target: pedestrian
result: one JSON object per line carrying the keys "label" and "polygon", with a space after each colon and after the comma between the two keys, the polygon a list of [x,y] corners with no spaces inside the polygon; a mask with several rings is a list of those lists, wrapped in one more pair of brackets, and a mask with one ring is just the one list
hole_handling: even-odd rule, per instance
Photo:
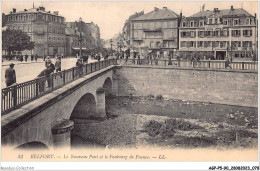
{"label": "pedestrian", "polygon": [[40,72],[40,74],[36,77],[44,77],[46,78],[42,78],[38,80],[39,86],[39,93],[42,93],[44,90],[45,85],[45,81],[48,79],[49,75],[49,70],[50,69],[46,68],[44,70]]}
{"label": "pedestrian", "polygon": [[168,60],[168,65],[173,65],[172,62],[171,58],[171,54],[169,52],[168,56],[169,62]]}
{"label": "pedestrian", "polygon": [[97,56],[98,63],[101,59],[101,57],[99,53]]}
{"label": "pedestrian", "polygon": [[14,65],[16,65],[12,63],[9,65],[10,67],[6,69],[5,73],[6,87],[10,86],[15,83],[16,83],[16,74],[14,69]]}
{"label": "pedestrian", "polygon": [[23,56],[24,55],[20,54],[20,62],[23,62]]}
{"label": "pedestrian", "polygon": [[28,56],[26,53],[25,58],[26,63],[27,62]]}
{"label": "pedestrian", "polygon": [[80,77],[83,73],[83,65],[81,59],[78,59],[76,63],[76,68],[77,66],[76,72],[76,76],[79,75]]}
{"label": "pedestrian", "polygon": [[45,61],[46,57],[46,55],[43,56],[43,61]]}
{"label": "pedestrian", "polygon": [[135,64],[136,57],[136,53],[134,52],[133,56],[133,60],[132,63]]}
{"label": "pedestrian", "polygon": [[[55,67],[56,73],[60,72],[61,70],[61,57],[58,57],[55,63]],[[61,79],[62,78],[62,74],[60,74]],[[56,75],[55,78],[56,80]]]}
{"label": "pedestrian", "polygon": [[232,69],[232,67],[230,65],[230,61],[228,57],[227,57],[225,61],[225,68],[227,69],[228,68]]}
{"label": "pedestrian", "polygon": [[47,79],[48,87],[47,85],[48,88],[52,86],[53,82],[52,84],[52,80],[50,76],[53,72],[54,74],[55,68],[54,64],[50,61],[48,67],[47,66],[48,71],[47,69],[48,73],[48,75]]}
{"label": "pedestrian", "polygon": [[156,55],[154,55],[154,64],[157,65],[158,65],[158,61],[157,61],[159,57],[159,56],[158,54],[156,58]]}
{"label": "pedestrian", "polygon": [[45,62],[45,67],[47,68],[52,62],[49,56],[48,56]]}
{"label": "pedestrian", "polygon": [[150,58],[151,65],[153,65],[152,61],[154,54],[152,54],[151,53]]}
{"label": "pedestrian", "polygon": [[35,60],[34,59],[34,55],[32,53],[31,57],[31,61]]}
{"label": "pedestrian", "polygon": [[64,58],[64,56],[62,52],[61,58]]}
{"label": "pedestrian", "polygon": [[140,65],[141,63],[141,59],[139,58],[141,58],[139,53],[138,56],[137,65]]}
{"label": "pedestrian", "polygon": [[58,57],[55,63],[55,67],[56,73],[60,71],[61,71],[61,57]]}
{"label": "pedestrian", "polygon": [[36,53],[35,58],[36,63],[37,61],[38,55]]}

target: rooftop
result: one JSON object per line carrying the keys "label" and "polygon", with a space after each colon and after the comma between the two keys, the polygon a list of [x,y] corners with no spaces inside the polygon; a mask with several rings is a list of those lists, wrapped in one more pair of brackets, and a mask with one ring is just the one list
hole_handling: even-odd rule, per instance
{"label": "rooftop", "polygon": [[14,10],[9,13],[11,14],[17,14],[32,13],[42,13],[54,15],[58,16],[59,14],[59,12],[58,11],[54,11],[52,14],[50,11],[45,11],[45,7],[42,6],[37,8],[34,7],[30,9],[25,9],[22,11],[17,11],[17,13],[15,8],[12,9]]}
{"label": "rooftop", "polygon": [[160,9],[155,7],[154,10],[146,14],[140,16],[136,18],[132,19],[133,21],[144,20],[151,20],[168,19],[175,19],[179,17],[179,15],[174,12],[173,11],[168,9],[165,7],[162,8],[164,9]]}
{"label": "rooftop", "polygon": [[230,9],[218,10],[218,8],[213,9],[215,10],[209,11],[211,10],[202,11],[191,16],[189,17],[208,17],[214,14],[215,13],[221,16],[242,16],[253,17],[253,15],[252,15],[242,8],[236,9],[232,8],[234,7],[232,5]]}

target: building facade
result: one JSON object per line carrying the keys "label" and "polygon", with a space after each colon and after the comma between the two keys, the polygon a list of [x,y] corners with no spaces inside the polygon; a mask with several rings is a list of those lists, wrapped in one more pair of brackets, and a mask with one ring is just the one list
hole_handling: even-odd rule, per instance
{"label": "building facade", "polygon": [[142,12],[137,12],[129,17],[127,21],[126,19],[124,26],[122,30],[123,32],[123,40],[124,44],[128,47],[126,48],[130,48],[130,42],[131,38],[130,40],[131,34],[131,20],[136,18],[144,14],[144,11],[140,11]]}
{"label": "building facade", "polygon": [[215,7],[213,11],[205,10],[207,11],[202,11],[189,17],[183,18],[179,30],[179,54],[181,58],[188,59],[192,57],[190,56],[198,55],[206,59],[223,60],[228,57],[232,60],[250,60],[257,56],[257,30],[256,17],[250,14],[242,8],[238,9],[234,9],[232,5],[230,9],[220,10]]}
{"label": "building facade", "polygon": [[179,38],[178,30],[179,24],[181,20],[181,16],[170,10],[165,7],[163,9],[159,9],[155,7],[154,10],[146,14],[140,16],[131,20],[131,30],[130,41],[131,51],[133,50],[140,51],[137,49],[147,49],[151,52],[161,56],[166,57],[171,53],[176,52],[178,48],[179,42],[178,36]]}
{"label": "building facade", "polygon": [[75,56],[80,54],[80,49],[80,47],[82,51],[81,52],[84,53],[85,53],[87,49],[86,50],[87,41],[86,36],[84,32],[72,27],[66,27],[65,31],[66,37],[66,55],[69,56]]}
{"label": "building facade", "polygon": [[21,53],[30,55],[32,54],[36,54],[41,57],[45,55],[47,56],[64,55],[65,53],[66,40],[65,35],[65,18],[59,15],[57,10],[52,13],[49,11],[45,11],[45,7],[40,7],[38,8],[33,8],[28,10],[24,9],[24,11],[16,12],[15,8],[11,13],[7,15],[7,20],[6,24],[7,28],[17,30],[21,30],[26,33],[31,37],[31,41],[35,42],[35,46],[33,50],[30,51],[26,50]]}
{"label": "building facade", "polygon": [[[67,22],[66,24],[67,34],[66,32],[67,41],[70,36],[71,38],[69,39],[74,39],[75,42],[75,40],[74,36],[72,36],[77,29],[77,31],[81,30],[82,34],[82,39],[85,39],[83,40],[82,41],[82,49],[85,51],[91,50],[101,46],[100,37],[100,31],[98,25],[94,24],[93,22],[89,23],[82,22],[81,26],[79,26],[77,21],[73,22]],[[71,49],[69,50],[67,50],[69,56],[70,55],[75,53],[70,50],[74,50],[78,48],[75,48],[75,44],[72,45],[74,46],[68,47],[68,46],[66,47]],[[67,45],[70,45],[71,43],[72,42],[68,42]]]}

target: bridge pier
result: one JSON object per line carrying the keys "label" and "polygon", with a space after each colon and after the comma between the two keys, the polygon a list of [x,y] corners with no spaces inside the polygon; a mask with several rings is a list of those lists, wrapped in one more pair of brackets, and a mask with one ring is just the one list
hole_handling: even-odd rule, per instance
{"label": "bridge pier", "polygon": [[96,92],[96,97],[97,95],[96,102],[96,117],[98,117],[102,118],[106,117],[105,104],[105,90],[102,88],[98,88]]}
{"label": "bridge pier", "polygon": [[112,93],[114,96],[118,96],[119,92],[118,94],[119,84],[119,80],[120,76],[117,70],[115,68],[113,71],[112,80],[113,84],[112,85]]}
{"label": "bridge pier", "polygon": [[119,75],[113,75],[112,78],[113,82],[112,87],[112,93],[114,96],[118,96],[119,92],[118,94],[119,84]]}
{"label": "bridge pier", "polygon": [[53,135],[53,147],[56,148],[60,148],[64,149],[65,148],[69,148],[70,150],[71,138],[71,131],[74,127],[74,122],[70,120],[67,120],[63,119],[65,120],[60,120],[55,122],[51,130],[51,131]]}

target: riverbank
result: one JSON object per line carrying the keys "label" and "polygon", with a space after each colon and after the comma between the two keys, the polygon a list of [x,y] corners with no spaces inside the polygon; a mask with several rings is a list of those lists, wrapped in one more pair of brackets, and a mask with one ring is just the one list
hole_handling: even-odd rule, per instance
{"label": "riverbank", "polygon": [[257,108],[253,108],[197,102],[192,101],[170,100],[161,98],[147,97],[118,97],[107,99],[107,111],[115,117],[112,119],[108,119],[101,121],[81,120],[75,120],[75,129],[72,131],[81,137],[92,140],[95,143],[105,145],[110,148],[137,148],[145,146],[148,147],[178,148],[204,148],[208,147],[217,148],[257,148],[257,139],[258,135],[257,128]]}

